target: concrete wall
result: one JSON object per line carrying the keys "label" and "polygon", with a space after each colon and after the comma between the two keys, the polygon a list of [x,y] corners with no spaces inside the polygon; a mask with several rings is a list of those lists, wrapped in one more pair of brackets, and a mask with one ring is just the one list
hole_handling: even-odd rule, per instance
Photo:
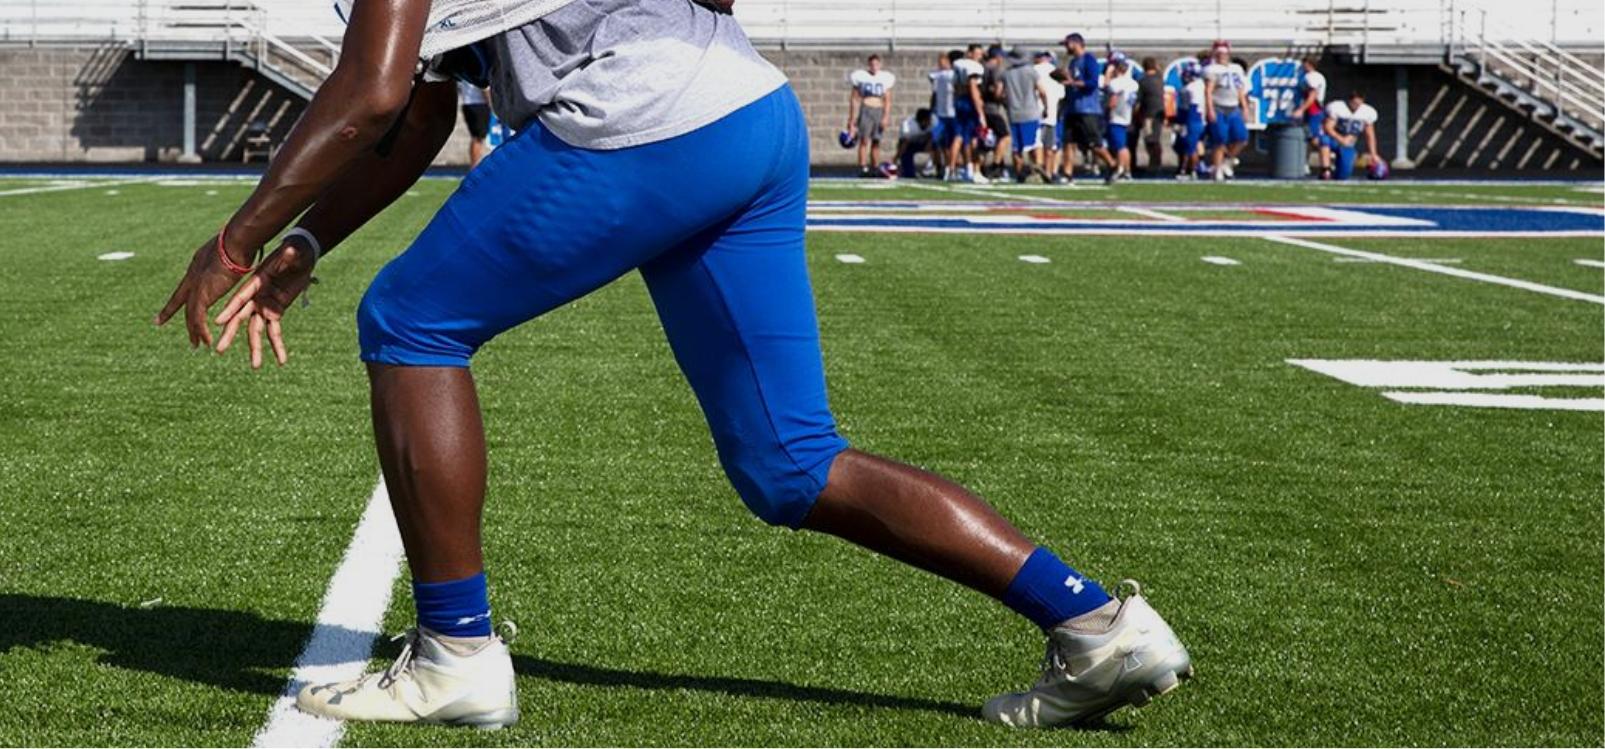
{"label": "concrete wall", "polygon": [[[8,73],[0,83],[0,162],[153,162],[175,159],[183,146],[183,63],[141,61],[120,48],[0,48],[0,69]],[[1437,68],[1413,65],[1408,76],[1412,122],[1408,155],[1421,166],[1436,170],[1492,170],[1596,177],[1599,163]],[[198,90],[198,151],[209,162],[238,162],[243,139],[252,122],[265,122],[276,139],[288,132],[304,106],[300,100],[232,62],[196,63]],[[765,55],[788,74],[811,122],[814,163],[827,166],[852,165],[856,155],[835,143],[848,113],[846,74],[864,63],[865,50],[765,50]],[[1356,86],[1365,89],[1381,117],[1378,127],[1381,150],[1391,158],[1394,154],[1394,67],[1344,65],[1329,60],[1324,66],[1334,97]],[[933,68],[938,50],[880,51],[886,68],[899,77],[894,96],[893,128],[930,100],[926,72]],[[444,165],[463,164],[467,158],[467,135],[462,123],[437,162]],[[1182,54],[1177,50],[1130,50],[1136,57],[1151,53],[1165,62]],[[1263,157],[1250,151],[1245,160],[1252,166]]]}
{"label": "concrete wall", "polygon": [[[121,47],[0,48],[0,69],[7,73],[0,85],[0,162],[152,162],[176,160],[184,143],[183,120],[184,62],[140,61]],[[197,87],[197,152],[208,162],[239,162],[244,139],[253,122],[266,123],[273,138],[282,140],[302,112],[305,102],[240,66],[225,62],[195,63]],[[460,121],[456,135],[442,155],[442,163],[466,163],[468,136]]]}

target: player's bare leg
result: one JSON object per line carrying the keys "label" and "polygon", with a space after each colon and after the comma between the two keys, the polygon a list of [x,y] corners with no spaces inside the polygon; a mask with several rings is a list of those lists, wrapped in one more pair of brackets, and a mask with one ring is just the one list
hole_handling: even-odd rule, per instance
{"label": "player's bare leg", "polygon": [[407,563],[415,581],[433,583],[461,579],[483,572],[480,530],[486,483],[486,452],[480,411],[472,376],[467,369],[452,367],[402,367],[370,364],[371,406],[375,439],[388,493],[407,554]]}
{"label": "player's bare leg", "polygon": [[942,476],[849,448],[834,460],[824,489],[802,527],[835,536],[999,598],[1036,546],[979,497]]}
{"label": "player's bare leg", "polygon": [[[466,368],[369,365],[374,433],[384,477],[413,578],[415,597],[441,595],[448,606],[466,581],[477,581],[480,596],[484,591],[480,525],[486,485],[486,453],[481,417],[472,377]],[[408,633],[401,657],[387,669],[350,682],[307,686],[298,694],[297,703],[303,710],[327,717],[354,720],[449,723],[495,729],[516,723],[519,717],[511,657],[502,639],[488,632],[488,603],[482,621],[435,624],[440,627],[484,625],[486,632],[448,633],[431,629],[427,621]]]}

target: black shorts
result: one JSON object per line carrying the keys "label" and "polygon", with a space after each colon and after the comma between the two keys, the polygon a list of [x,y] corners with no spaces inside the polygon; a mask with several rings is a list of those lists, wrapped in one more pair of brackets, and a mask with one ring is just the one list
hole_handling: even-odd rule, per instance
{"label": "black shorts", "polygon": [[999,139],[1006,137],[1010,134],[1009,119],[1005,116],[995,112],[987,112],[985,116],[986,125],[994,134]]}
{"label": "black shorts", "polygon": [[461,108],[464,121],[472,138],[476,140],[483,140],[488,136],[491,112],[488,104],[465,104]]}
{"label": "black shorts", "polygon": [[1090,150],[1104,147],[1104,119],[1102,115],[1094,114],[1072,113],[1070,117],[1070,127],[1068,128],[1069,142],[1084,150]]}

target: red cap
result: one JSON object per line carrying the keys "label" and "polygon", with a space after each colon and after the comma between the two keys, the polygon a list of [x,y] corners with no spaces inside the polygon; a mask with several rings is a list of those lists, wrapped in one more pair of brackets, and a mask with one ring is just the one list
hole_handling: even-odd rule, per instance
{"label": "red cap", "polygon": [[1224,48],[1229,50],[1231,47],[1230,41],[1223,39],[1218,39],[1213,42],[1212,50]]}

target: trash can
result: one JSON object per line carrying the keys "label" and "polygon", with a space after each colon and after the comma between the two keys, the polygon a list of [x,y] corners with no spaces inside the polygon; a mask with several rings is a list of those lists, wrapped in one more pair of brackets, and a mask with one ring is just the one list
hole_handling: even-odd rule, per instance
{"label": "trash can", "polygon": [[1276,179],[1302,179],[1307,176],[1308,159],[1306,145],[1305,128],[1297,123],[1278,123],[1267,126],[1266,134],[1270,142],[1270,152],[1272,164],[1272,177]]}

